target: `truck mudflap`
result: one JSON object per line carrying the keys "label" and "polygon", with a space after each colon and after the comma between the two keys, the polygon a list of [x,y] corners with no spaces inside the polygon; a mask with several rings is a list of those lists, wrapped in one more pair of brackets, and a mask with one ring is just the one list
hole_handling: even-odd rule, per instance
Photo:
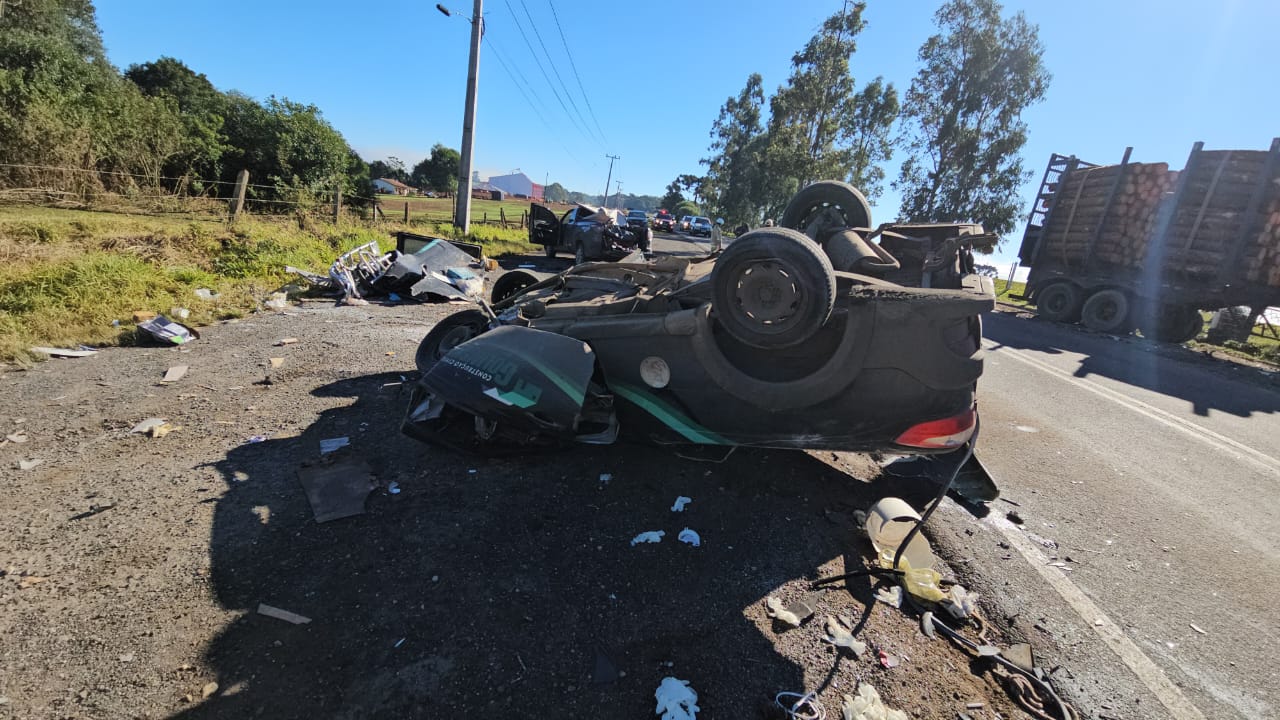
{"label": "truck mudflap", "polygon": [[445,417],[445,406],[456,408],[507,434],[514,432],[530,436],[547,436],[570,440],[575,437],[595,364],[595,355],[587,344],[574,338],[520,326],[502,326],[457,346],[438,361],[423,377],[411,403],[406,425],[431,423]]}

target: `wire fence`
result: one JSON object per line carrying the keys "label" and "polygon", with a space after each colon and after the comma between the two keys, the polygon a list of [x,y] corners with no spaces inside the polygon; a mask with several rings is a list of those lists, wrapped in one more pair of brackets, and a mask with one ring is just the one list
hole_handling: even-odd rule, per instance
{"label": "wire fence", "polygon": [[[71,174],[79,176],[106,176],[144,181],[121,186],[110,192],[97,183],[85,183],[70,190],[58,183],[5,187],[0,180],[0,204],[37,206],[155,216],[182,217],[197,220],[230,222],[243,215],[281,216],[294,215],[350,222],[354,221],[375,224],[385,221],[399,221],[409,225],[450,223],[454,221],[453,200],[410,196],[369,196],[336,192],[336,188],[322,190],[244,182],[245,196],[242,204],[237,201],[239,190],[236,182],[189,177],[175,177],[42,165],[0,163],[0,170],[16,170]],[[528,210],[494,201],[472,200],[471,223],[512,229],[528,227]],[[266,197],[253,193],[254,188],[290,197]]]}

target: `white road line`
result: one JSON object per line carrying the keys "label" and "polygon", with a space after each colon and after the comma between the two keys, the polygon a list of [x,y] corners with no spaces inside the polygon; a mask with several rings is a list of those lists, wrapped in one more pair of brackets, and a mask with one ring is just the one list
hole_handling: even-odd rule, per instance
{"label": "white road line", "polygon": [[1146,417],[1207,444],[1221,452],[1237,458],[1250,461],[1271,473],[1280,474],[1280,460],[1237,441],[1137,399],[1133,398],[1090,381],[1082,379],[1020,351],[1007,347],[1000,347],[994,342],[984,339],[987,348],[999,357],[1008,357],[1060,378],[1081,388],[1117,403]]}
{"label": "white road line", "polygon": [[999,531],[1008,541],[1068,604],[1087,625],[1091,626],[1104,642],[1146,686],[1168,710],[1175,720],[1205,720],[1202,714],[1168,678],[1161,669],[1126,636],[1123,630],[1094,603],[1059,568],[1048,565],[1049,559],[1015,526],[1007,520],[990,515],[982,523]]}

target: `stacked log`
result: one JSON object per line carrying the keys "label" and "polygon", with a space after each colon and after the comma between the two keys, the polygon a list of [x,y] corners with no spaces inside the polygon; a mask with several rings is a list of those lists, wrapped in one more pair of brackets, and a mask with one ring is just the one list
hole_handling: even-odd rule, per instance
{"label": "stacked log", "polygon": [[[1138,267],[1145,256],[1147,245],[1155,227],[1157,210],[1164,195],[1171,190],[1177,177],[1165,163],[1132,163],[1125,165],[1102,166],[1073,171],[1058,184],[1055,210],[1048,219],[1042,235],[1044,257],[1056,259],[1069,267],[1083,268],[1096,231],[1102,227],[1093,249],[1095,259],[1100,263],[1128,267]],[[1110,198],[1114,187],[1116,196]]]}
{"label": "stacked log", "polygon": [[[1186,183],[1174,212],[1168,236],[1164,263],[1166,271],[1192,277],[1216,277],[1230,257],[1231,248],[1249,229],[1253,219],[1247,211],[1258,188],[1267,162],[1267,151],[1203,151],[1197,154],[1188,172]],[[1267,231],[1264,235],[1246,240],[1238,261],[1247,265],[1246,275],[1256,282],[1269,282],[1268,250],[1274,251],[1276,240]],[[1273,184],[1264,188],[1263,208],[1275,208],[1277,189]]]}
{"label": "stacked log", "polygon": [[1248,264],[1246,279],[1252,282],[1280,288],[1280,190],[1273,185],[1271,201],[1262,209],[1266,218],[1260,232],[1242,254],[1242,261]]}

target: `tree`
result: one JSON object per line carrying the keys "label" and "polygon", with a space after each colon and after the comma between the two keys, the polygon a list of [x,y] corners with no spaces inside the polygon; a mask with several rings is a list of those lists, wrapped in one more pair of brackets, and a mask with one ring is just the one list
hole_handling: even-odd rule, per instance
{"label": "tree", "polygon": [[413,184],[420,187],[426,184],[418,179],[416,175],[406,171],[404,163],[395,157],[390,157],[385,160],[377,160],[368,165],[368,173],[373,179],[384,178],[393,179],[406,184]]}
{"label": "tree", "polygon": [[701,190],[708,201],[709,207],[714,208],[731,226],[743,223],[754,224],[759,220],[758,198],[761,175],[759,171],[763,160],[760,139],[763,132],[761,117],[764,102],[763,81],[760,74],[752,73],[741,93],[726,100],[711,130],[712,143],[710,149],[715,154],[700,161],[707,166],[707,173],[701,184]]}
{"label": "tree", "polygon": [[428,187],[437,192],[444,193],[454,193],[457,188],[457,178],[460,162],[459,152],[438,143],[431,148],[430,156],[414,166],[411,176],[415,184],[421,187]]}
{"label": "tree", "polygon": [[569,202],[569,193],[560,183],[556,182],[548,185],[544,188],[543,195],[545,201],[550,202],[565,203]]}
{"label": "tree", "polygon": [[918,53],[922,64],[907,93],[904,109],[909,128],[901,140],[909,155],[894,186],[902,192],[901,216],[910,221],[972,220],[982,222],[987,230],[1002,234],[1012,231],[1020,208],[1018,190],[1031,174],[1024,170],[1019,152],[1026,142],[1026,124],[1021,119],[1022,110],[1043,99],[1050,77],[1041,60],[1043,49],[1036,29],[1020,12],[1005,20],[998,0],[949,0],[934,15],[940,32],[927,39]]}
{"label": "tree", "polygon": [[698,204],[690,200],[684,200],[674,207],[671,213],[677,217],[682,217],[687,215],[692,216],[698,216],[702,214],[702,209]]}
{"label": "tree", "polygon": [[849,160],[848,181],[861,190],[868,200],[874,200],[882,194],[885,175],[882,165],[892,157],[891,130],[900,110],[897,92],[892,83],[886,85],[881,77],[877,77],[857,95],[847,117],[840,130],[839,139],[848,146]]}
{"label": "tree", "polygon": [[214,87],[204,74],[196,73],[180,61],[170,57],[162,57],[155,61],[130,66],[123,76],[149,97],[170,99],[174,103],[182,122],[185,141],[182,148],[165,163],[163,170],[167,177],[189,177],[196,192],[203,189],[199,179],[216,179],[221,173],[221,157],[226,148],[223,131],[226,97]]}

